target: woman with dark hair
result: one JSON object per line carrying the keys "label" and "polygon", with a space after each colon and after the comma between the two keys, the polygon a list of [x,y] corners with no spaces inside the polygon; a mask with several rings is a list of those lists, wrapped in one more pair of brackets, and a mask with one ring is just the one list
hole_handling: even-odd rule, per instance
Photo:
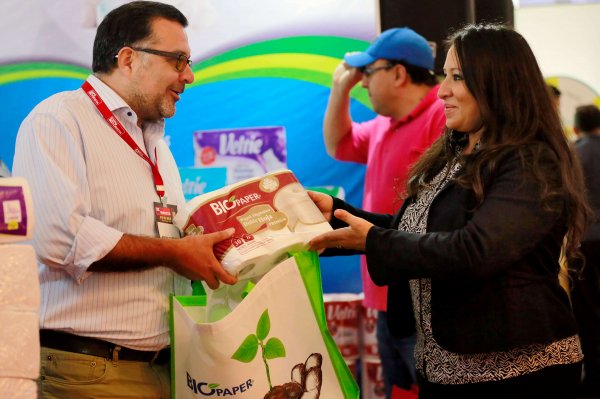
{"label": "woman with dark hair", "polygon": [[423,156],[412,169],[403,206],[396,216],[368,213],[326,195],[311,192],[312,198],[336,230],[313,239],[312,249],[330,248],[323,255],[349,254],[358,251],[366,253],[370,276],[376,284],[389,286],[388,321],[395,334],[409,334],[415,325],[418,338],[416,352],[421,398],[575,398],[580,377],[582,355],[568,296],[559,283],[559,258],[564,242],[564,253],[572,261],[578,257],[578,247],[588,216],[580,168],[562,132],[561,124],[532,51],[522,36],[500,24],[469,25],[450,36],[444,76],[438,95],[445,102],[446,126],[444,134]]}

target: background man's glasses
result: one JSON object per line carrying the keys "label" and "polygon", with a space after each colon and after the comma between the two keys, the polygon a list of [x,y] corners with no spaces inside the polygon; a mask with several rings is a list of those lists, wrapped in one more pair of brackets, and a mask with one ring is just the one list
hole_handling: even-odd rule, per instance
{"label": "background man's glasses", "polygon": [[182,72],[185,70],[186,66],[190,65],[191,67],[192,62],[188,56],[184,53],[169,52],[165,51],[157,50],[149,48],[142,48],[130,46],[133,50],[161,56],[177,60],[175,67],[177,71]]}
{"label": "background man's glasses", "polygon": [[383,70],[389,70],[395,66],[397,64],[391,63],[385,64],[387,65],[377,67],[369,66],[367,66],[359,68],[359,71],[367,78],[371,76],[378,71]]}

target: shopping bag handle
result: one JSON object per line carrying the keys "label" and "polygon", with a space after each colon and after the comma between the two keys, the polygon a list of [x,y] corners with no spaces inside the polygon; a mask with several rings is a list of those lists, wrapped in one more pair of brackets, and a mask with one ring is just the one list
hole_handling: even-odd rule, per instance
{"label": "shopping bag handle", "polygon": [[[303,260],[304,261],[314,262],[315,254],[317,253],[311,253],[311,251],[307,251],[293,251],[287,253],[288,257],[295,257],[299,261]],[[192,281],[192,296],[207,296],[206,291],[200,281]],[[246,286],[242,295],[244,297],[251,291],[255,284],[248,282],[248,285]],[[317,263],[318,261],[318,254],[317,256]]]}
{"label": "shopping bag handle", "polygon": [[200,281],[192,281],[191,286],[192,284],[192,296],[206,296],[206,292]]}
{"label": "shopping bag handle", "polygon": [[[192,281],[191,286],[192,284],[192,296],[206,296],[206,291],[200,281]],[[254,287],[256,285],[250,281],[248,281],[241,294],[244,299],[248,294]]]}

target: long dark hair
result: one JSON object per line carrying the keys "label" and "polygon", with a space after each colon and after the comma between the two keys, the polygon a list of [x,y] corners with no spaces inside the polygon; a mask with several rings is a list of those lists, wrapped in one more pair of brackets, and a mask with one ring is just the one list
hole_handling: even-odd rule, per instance
{"label": "long dark hair", "polygon": [[[578,247],[590,213],[585,197],[581,168],[563,132],[559,116],[551,101],[546,85],[532,50],[520,34],[505,26],[494,24],[477,24],[464,27],[451,35],[446,44],[455,49],[466,85],[478,104],[484,129],[479,148],[465,159],[464,172],[457,179],[458,183],[473,190],[478,204],[485,199],[487,176],[493,176],[499,162],[503,157],[516,152],[525,164],[527,173],[541,185],[541,204],[550,206],[552,199],[561,198],[561,209],[554,209],[562,214],[567,226],[565,254],[570,262],[579,257]],[[453,149],[457,143],[466,138],[466,134],[446,128],[445,132],[412,168],[409,178],[407,192],[409,196],[415,195],[455,154]],[[548,158],[553,159],[554,168],[548,168]]]}

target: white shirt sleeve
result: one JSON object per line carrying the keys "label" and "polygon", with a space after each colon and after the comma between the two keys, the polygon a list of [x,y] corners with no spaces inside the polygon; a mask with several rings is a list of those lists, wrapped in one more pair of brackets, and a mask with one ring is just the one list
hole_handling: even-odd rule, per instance
{"label": "white shirt sleeve", "polygon": [[38,217],[33,243],[41,262],[51,267],[61,268],[80,283],[89,274],[85,271],[94,262],[104,257],[119,241],[123,233],[90,216],[91,205],[84,151],[78,124],[67,112],[61,112],[59,101],[47,106],[41,106],[38,112],[33,112],[21,125],[17,138],[13,173],[26,178],[34,189],[32,193],[35,215],[45,214],[43,218]]}

